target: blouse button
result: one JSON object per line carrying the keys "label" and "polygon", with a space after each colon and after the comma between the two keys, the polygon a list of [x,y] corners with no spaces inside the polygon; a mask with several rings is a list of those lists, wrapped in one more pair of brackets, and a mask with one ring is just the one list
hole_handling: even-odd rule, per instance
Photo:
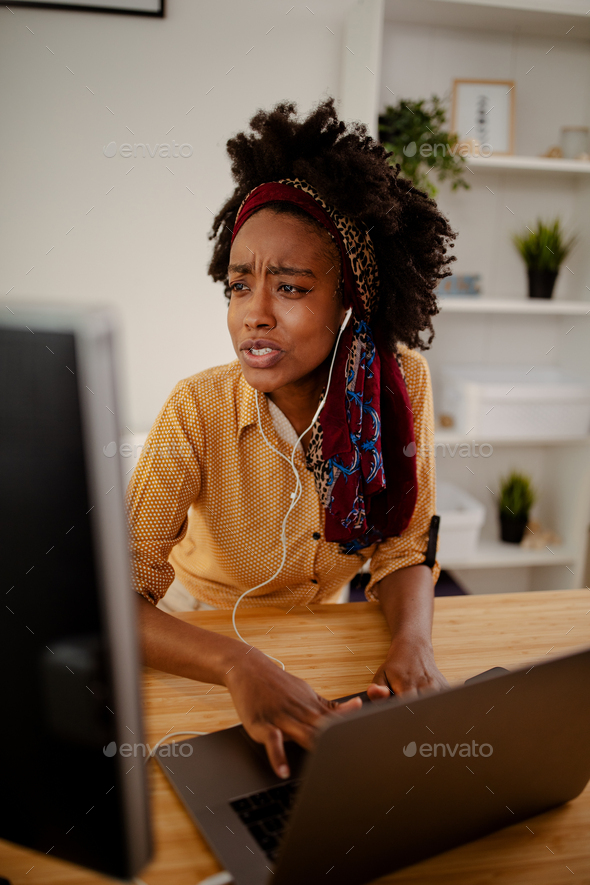
{"label": "blouse button", "polygon": [[321,537],[320,533],[316,532],[314,532],[312,536],[314,540],[319,540]]}

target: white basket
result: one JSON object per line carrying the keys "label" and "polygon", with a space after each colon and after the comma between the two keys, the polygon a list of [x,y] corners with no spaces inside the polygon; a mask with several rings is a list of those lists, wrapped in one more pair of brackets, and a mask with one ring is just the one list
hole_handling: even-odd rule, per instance
{"label": "white basket", "polygon": [[456,431],[460,433],[470,433],[473,438],[539,438],[559,439],[586,436],[590,429],[590,387],[584,380],[552,367],[547,368],[514,366],[510,367],[468,365],[457,367],[447,367],[442,369],[443,385],[442,411],[454,417]]}
{"label": "white basket", "polygon": [[475,554],[486,512],[484,505],[459,487],[451,483],[439,482],[437,486],[437,512],[440,516],[438,559],[444,566],[444,561],[469,558]]}

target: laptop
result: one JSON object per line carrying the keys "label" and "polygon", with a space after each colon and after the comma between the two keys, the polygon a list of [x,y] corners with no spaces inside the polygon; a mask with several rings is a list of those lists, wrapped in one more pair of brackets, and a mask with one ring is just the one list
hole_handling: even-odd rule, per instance
{"label": "laptop", "polygon": [[497,667],[460,685],[405,701],[402,696],[364,704],[360,710],[326,720],[319,728],[313,751],[307,752],[291,741],[286,744],[292,779],[283,782],[272,772],[264,746],[253,741],[241,725],[181,742],[176,753],[162,745],[156,754],[160,766],[211,848],[238,885],[317,885],[359,885],[565,803],[580,794],[590,778],[590,655],[590,649],[509,671]]}

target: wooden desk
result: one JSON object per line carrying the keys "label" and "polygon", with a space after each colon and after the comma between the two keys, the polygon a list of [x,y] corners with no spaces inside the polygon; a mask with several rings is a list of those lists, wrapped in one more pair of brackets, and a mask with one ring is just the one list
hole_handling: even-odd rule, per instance
{"label": "wooden desk", "polygon": [[[438,666],[452,684],[494,666],[517,667],[527,661],[554,656],[590,643],[590,591],[583,590],[436,598],[433,638]],[[394,885],[425,882],[435,885],[488,885],[493,882],[515,885],[554,885],[568,881],[590,883],[590,787],[574,801],[528,821],[511,827],[379,880]],[[277,607],[242,611],[237,619],[242,633],[252,643],[283,660],[288,670],[307,680],[318,692],[331,699],[364,689],[388,650],[388,631],[377,602],[295,607],[289,614]],[[147,885],[194,885],[220,868],[154,761],[148,763],[155,837],[155,857],[140,876]],[[209,731],[236,724],[237,718],[227,691],[146,668],[144,690],[147,740],[152,745],[165,734],[182,730]],[[0,841],[0,873],[17,885],[97,885],[113,881],[80,868]],[[230,611],[203,611],[176,616],[227,635],[233,635]]]}

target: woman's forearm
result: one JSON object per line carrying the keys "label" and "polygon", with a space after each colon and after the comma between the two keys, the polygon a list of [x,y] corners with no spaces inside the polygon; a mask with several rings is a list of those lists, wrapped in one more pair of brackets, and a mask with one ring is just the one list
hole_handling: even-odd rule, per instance
{"label": "woman's forearm", "polygon": [[[138,603],[138,616],[142,662],[151,667],[201,682],[225,685],[228,671],[235,667],[248,650],[247,646],[238,640],[187,623],[157,608],[146,599],[137,594]],[[261,654],[255,650],[251,654]]]}
{"label": "woman's forearm", "polygon": [[379,601],[391,633],[392,642],[399,640],[431,643],[434,597],[432,570],[427,566],[421,564],[400,569],[383,578],[378,585]]}
{"label": "woman's forearm", "polygon": [[396,694],[416,695],[422,691],[447,687],[449,683],[436,666],[432,641],[432,630],[434,599],[432,573],[429,567],[421,564],[400,569],[379,582],[379,600],[391,633],[391,643],[384,662],[378,669],[367,691],[371,699],[379,699],[383,690],[378,686],[385,686]]}

